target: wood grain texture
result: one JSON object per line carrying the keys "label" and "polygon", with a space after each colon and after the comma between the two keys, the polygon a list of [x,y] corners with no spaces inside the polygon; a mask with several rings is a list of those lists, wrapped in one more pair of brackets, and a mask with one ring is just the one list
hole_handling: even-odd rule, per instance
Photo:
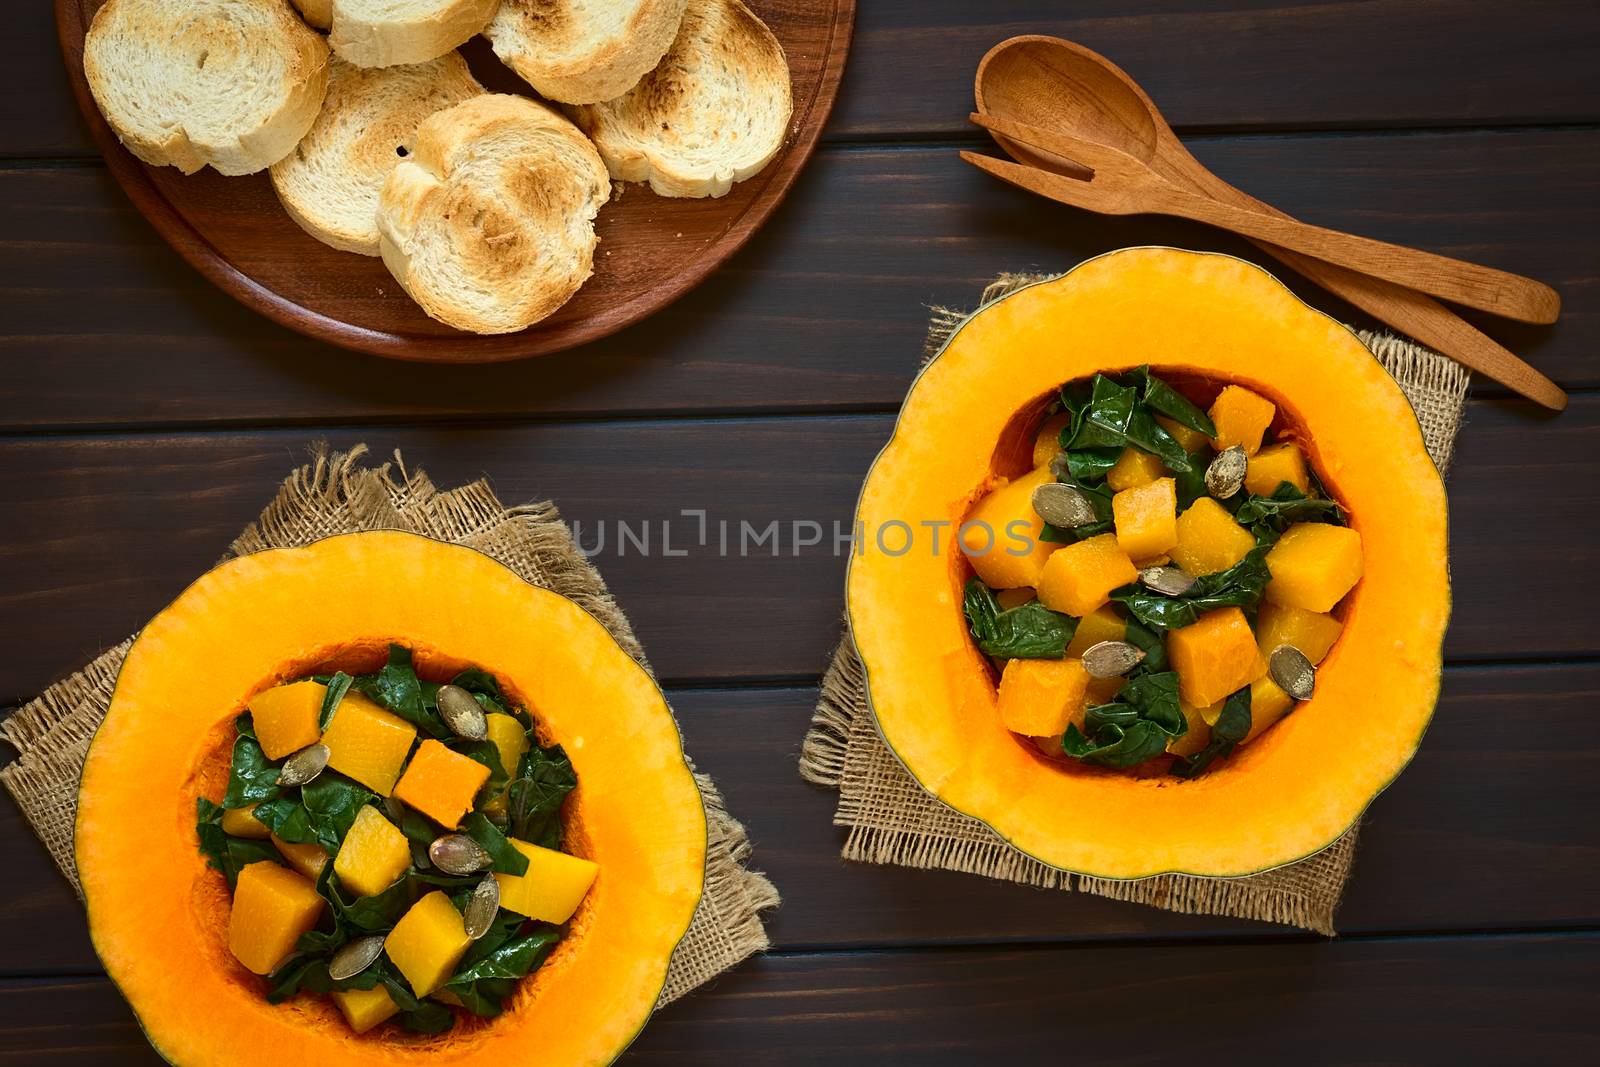
{"label": "wood grain texture", "polygon": [[[284,212],[265,172],[245,178],[227,178],[208,168],[193,176],[143,163],[123,148],[94,105],[83,71],[83,34],[105,0],[54,0],[68,78],[96,145],[134,206],[189,264],[229,295],[281,325],[333,344],[394,359],[455,364],[505,361],[556,352],[604,337],[661,309],[692,289],[744,244],[785,196],[817,143],[842,76],[854,18],[855,0],[752,0],[752,8],[767,22],[788,56],[794,107],[785,147],[767,167],[720,198],[669,199],[634,184],[604,207],[594,226],[600,240],[592,276],[579,292],[549,317],[518,333],[479,337],[432,320],[404,292],[381,261],[332,249],[306,234]],[[474,51],[484,82],[504,92],[520,91],[514,80],[489,70],[496,65],[487,48]]]}
{"label": "wood grain texture", "polygon": [[[505,501],[553,498],[592,550],[602,521],[608,537],[597,562],[632,619],[660,675],[668,681],[810,679],[819,675],[838,631],[845,559],[834,554],[833,523],[848,532],[862,477],[891,430],[890,417],[878,416],[344,429],[324,434],[293,430],[218,434],[41,437],[0,440],[0,500],[6,501],[6,551],[0,554],[0,645],[29,650],[0,662],[0,698],[23,699],[139,626],[210,565],[260,509],[317,436],[343,447],[364,440],[382,457],[397,447],[444,486],[489,473]],[[1580,624],[1588,605],[1600,602],[1600,551],[1588,529],[1600,499],[1591,457],[1600,445],[1600,397],[1584,396],[1560,418],[1537,421],[1507,403],[1472,404],[1451,482],[1452,564],[1456,610],[1445,649],[1451,659],[1571,657],[1600,654],[1600,628]],[[1557,572],[1577,613],[1556,612],[1528,590],[1540,588]],[[618,522],[653,536],[651,557],[619,537]],[[815,521],[821,543],[794,549],[793,523]],[[681,509],[705,509],[712,526],[706,546],[696,545],[697,521],[680,516]],[[673,548],[685,556],[663,557],[660,523],[674,519]],[[729,522],[729,558],[720,558],[716,522]],[[779,526],[780,545],[755,541],[772,522]],[[740,523],[751,527],[741,557]]]}
{"label": "wood grain texture", "polygon": [[[853,61],[828,136],[854,139],[959,133],[971,104],[970,76],[984,50],[1007,35],[1026,32],[1064,35],[1110,55],[1144,84],[1176,123],[1186,127],[1262,127],[1399,126],[1592,121],[1598,116],[1594,56],[1600,37],[1587,0],[1531,0],[1513,5],[1489,5],[1477,0],[1372,0],[1360,4],[1289,0],[1151,0],[1133,5],[1105,0],[1049,5],[1030,0],[1001,0],[976,6],[965,0],[928,0],[914,4],[865,4],[859,14]],[[0,64],[25,91],[0,96],[0,151],[13,156],[93,155],[96,150],[70,102],[47,4],[19,4],[0,40]]]}
{"label": "wood grain texture", "polygon": [[[1588,726],[1600,687],[1600,667],[1564,666],[1513,669],[1453,668],[1446,675],[1440,709],[1414,765],[1376,803],[1363,833],[1359,861],[1337,924],[1342,934],[1594,926],[1600,914],[1587,874],[1600,862],[1600,826],[1588,815],[1600,801],[1600,780],[1589,771],[1600,751]],[[797,747],[816,700],[814,688],[743,690],[675,690],[668,692],[697,766],[714,776],[753,838],[756,866],[772,876],[785,900],[767,925],[776,945],[783,950],[1026,942],[1101,943],[1116,940],[1298,937],[1278,926],[1206,916],[1187,916],[1081,895],[1046,892],[968,875],[841,862],[838,855],[843,832],[830,825],[835,796],[801,781],[796,772]],[[76,900],[10,803],[0,805],[0,853],[7,857],[8,894],[0,901],[0,921],[10,933],[0,944],[0,976],[97,971]],[[1542,727],[1532,734],[1504,711],[1508,706],[1539,707]]]}
{"label": "wood grain texture", "polygon": [[[102,171],[85,168],[0,170],[0,361],[0,424],[15,430],[110,424],[323,423],[459,416],[571,416],[609,413],[877,409],[897,408],[917,365],[930,302],[968,307],[983,284],[1001,270],[1062,269],[1089,255],[1136,243],[1167,243],[1244,255],[1274,270],[1315,306],[1356,322],[1366,319],[1244,244],[1206,227],[1149,219],[1108,219],[1050,205],[970,170],[948,149],[824,149],[767,227],[708,283],[642,325],[571,354],[470,371],[379,361],[306,340],[222,299],[151,232]],[[1201,138],[1189,144],[1214,171],[1302,218],[1533,275],[1556,285],[1567,305],[1558,326],[1477,323],[1570,389],[1600,382],[1600,202],[1587,191],[1600,184],[1600,132],[1543,132]]]}
{"label": "wood grain texture", "polygon": [[[1319,1062],[1513,1063],[1585,1061],[1600,1033],[1591,991],[1600,977],[1600,948],[1594,935],[1217,946],[1204,951],[1168,947],[1108,948],[1089,952],[1067,948],[806,955],[760,959],[660,1013],[620,1063],[962,1064],[1006,1057],[1050,1062],[1067,1053],[1092,1063],[1160,1063],[1179,1045],[1199,1062],[1271,1063],[1292,1047]],[[96,1065],[157,1062],[126,1006],[105,979],[82,978],[0,982],[0,1016],[20,1021],[0,1051],[0,1063]],[[1132,1004],[1162,1003],[1161,1027],[1129,1029]]]}

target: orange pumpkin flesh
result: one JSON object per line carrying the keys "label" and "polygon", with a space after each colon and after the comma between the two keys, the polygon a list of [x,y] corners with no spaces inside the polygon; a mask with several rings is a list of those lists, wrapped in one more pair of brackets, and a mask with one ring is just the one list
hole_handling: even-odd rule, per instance
{"label": "orange pumpkin flesh", "polygon": [[[324,1063],[350,1067],[384,1064],[496,1065],[527,1062],[598,1064],[612,1061],[634,1037],[655,1007],[672,951],[688,927],[703,889],[706,817],[673,720],[658,687],[590,615],[561,596],[530,586],[486,555],[407,534],[387,532],[339,536],[304,548],[266,552],[226,563],[202,578],[148,625],[126,658],[111,705],[86,761],[79,801],[76,853],[95,948],[160,1054],[177,1064]],[[414,648],[419,673],[438,679],[475,664],[496,675],[512,698],[530,709],[546,742],[564,745],[580,781],[567,806],[567,848],[599,865],[598,877],[553,956],[517,988],[501,1017],[486,1021],[461,1013],[451,1034],[426,1039],[387,1025],[358,1038],[327,997],[303,996],[277,1006],[264,1000],[263,983],[228,954],[229,888],[197,851],[195,798],[222,796],[235,716],[253,695],[289,679],[333,668],[357,672],[380,666],[391,640]]]}
{"label": "orange pumpkin flesh", "polygon": [[[1169,872],[1231,877],[1270,869],[1319,851],[1341,835],[1414,754],[1437,698],[1442,635],[1449,615],[1446,504],[1414,416],[1399,388],[1348,329],[1303,304],[1261,269],[1229,257],[1164,249],[1131,249],[1087,262],[1064,277],[1018,291],[975,314],[921,373],[863,489],[856,517],[867,532],[864,555],[852,557],[847,585],[850,621],[876,719],[888,744],[923,787],[1048,865],[1101,877],[1134,878]],[[958,522],[996,476],[1016,476],[1032,454],[1032,431],[1061,384],[1100,372],[1119,373],[1146,363],[1156,374],[1240,384],[1266,398],[1305,436],[1297,442],[1361,535],[1366,572],[1344,604],[1341,639],[1319,670],[1316,695],[1270,731],[1197,780],[1180,782],[1046,760],[999,721],[993,673],[968,634],[960,604],[969,569],[959,552],[934,552],[926,520]],[[910,550],[892,557],[878,551],[871,532],[894,520],[910,524],[917,536]],[[990,449],[958,445],[993,441]]]}

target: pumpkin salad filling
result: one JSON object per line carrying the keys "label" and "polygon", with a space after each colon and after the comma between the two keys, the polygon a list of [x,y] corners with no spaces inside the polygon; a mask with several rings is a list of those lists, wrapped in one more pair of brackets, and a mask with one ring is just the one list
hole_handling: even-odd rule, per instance
{"label": "pumpkin salad filling", "polygon": [[963,606],[972,638],[998,671],[998,713],[1004,726],[1053,758],[1145,776],[1195,777],[1260,735],[1314,693],[1316,670],[1341,635],[1341,604],[1364,573],[1361,538],[1313,471],[1298,430],[1273,402],[1242,386],[1197,380],[1168,383],[1145,366],[1119,375],[1100,374],[1065,385],[1035,434],[1030,473],[996,482],[969,510],[959,536],[974,573],[964,588]]}
{"label": "pumpkin salad filling", "polygon": [[225,796],[197,799],[200,851],[232,889],[227,948],[245,969],[264,977],[261,994],[275,1004],[300,994],[327,994],[357,1034],[393,1019],[412,1032],[437,1035],[451,1029],[459,1014],[496,1017],[521,980],[541,967],[597,877],[597,864],[563,851],[562,804],[578,782],[561,746],[541,747],[527,709],[512,704],[494,675],[471,667],[443,684],[419,679],[409,649],[394,644],[385,665],[371,675],[317,674],[258,692],[236,720]]}

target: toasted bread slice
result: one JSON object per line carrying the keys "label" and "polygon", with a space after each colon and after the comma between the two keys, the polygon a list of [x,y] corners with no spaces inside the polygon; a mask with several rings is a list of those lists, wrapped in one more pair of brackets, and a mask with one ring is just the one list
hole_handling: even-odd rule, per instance
{"label": "toasted bread slice", "polygon": [[459,54],[453,51],[426,63],[373,69],[355,67],[335,55],[332,59],[327,97],[315,124],[296,149],[270,169],[271,181],[286,210],[309,234],[335,248],[371,256],[380,255],[377,215],[379,193],[388,174],[400,160],[411,153],[418,128],[427,117],[484,92]]}
{"label": "toasted bread slice", "polygon": [[290,0],[298,8],[306,22],[318,29],[325,31],[331,27],[333,0]]}
{"label": "toasted bread slice", "polygon": [[497,56],[545,98],[569,104],[584,104],[613,99],[629,90],[660,61],[676,36],[687,0],[504,0],[485,32]]}
{"label": "toasted bread slice", "polygon": [[673,197],[717,197],[764,168],[782,149],[792,112],[791,80],[783,49],[768,27],[738,0],[690,0],[678,36],[661,63],[629,92],[609,102],[570,109],[576,123],[591,137],[614,178],[648,183],[658,195]]}
{"label": "toasted bread slice", "polygon": [[394,167],[381,192],[378,219],[382,257],[392,274],[429,315],[455,328],[480,333],[514,333],[546,317],[567,301],[591,274],[596,238],[592,221],[612,190],[606,169],[590,142],[568,120],[546,106],[516,95],[484,94],[433,115],[421,124],[412,154]]}
{"label": "toasted bread slice", "polygon": [[[498,6],[500,0],[331,0],[326,4],[331,10],[330,46],[345,60],[361,67],[383,67],[424,62],[450,52],[483,30]],[[319,5],[308,0],[307,9]]]}
{"label": "toasted bread slice", "polygon": [[317,117],[327,86],[328,49],[322,37],[307,27],[282,0],[109,0],[92,19],[84,45],[85,76],[99,109],[122,142],[139,158],[152,165],[171,165],[192,174],[208,164],[225,175],[249,174],[265,169],[292,151]]}

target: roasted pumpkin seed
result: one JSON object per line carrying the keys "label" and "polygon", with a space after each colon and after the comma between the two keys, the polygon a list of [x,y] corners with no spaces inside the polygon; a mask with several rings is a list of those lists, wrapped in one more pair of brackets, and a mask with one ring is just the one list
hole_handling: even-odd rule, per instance
{"label": "roasted pumpkin seed", "polygon": [[436,700],[441,717],[449,729],[459,737],[472,741],[484,740],[487,736],[487,724],[484,710],[471,693],[458,686],[447,684],[438,689]]}
{"label": "roasted pumpkin seed", "polygon": [[1207,468],[1204,478],[1207,493],[1217,499],[1227,499],[1238,493],[1243,484],[1248,468],[1248,457],[1241,446],[1234,445],[1220,453]]}
{"label": "roasted pumpkin seed", "polygon": [[429,845],[428,855],[435,867],[449,875],[470,875],[486,869],[492,864],[492,858],[486,850],[470,837],[462,834],[447,834],[436,839]]}
{"label": "roasted pumpkin seed", "polygon": [[1061,528],[1073,528],[1098,521],[1098,517],[1088,497],[1072,486],[1056,482],[1039,485],[1032,494],[1031,501],[1035,513],[1046,522]]}
{"label": "roasted pumpkin seed", "polygon": [[1313,696],[1315,685],[1315,667],[1300,650],[1291,645],[1281,645],[1274,649],[1269,658],[1269,672],[1272,680],[1290,696],[1297,701],[1309,700]]}
{"label": "roasted pumpkin seed", "polygon": [[1145,586],[1155,592],[1170,596],[1181,596],[1190,590],[1196,579],[1178,566],[1156,566],[1139,570],[1139,580]]}
{"label": "roasted pumpkin seed", "polygon": [[475,888],[464,909],[463,915],[465,931],[474,942],[488,933],[498,912],[500,899],[499,884],[493,874],[486,874]]}
{"label": "roasted pumpkin seed", "polygon": [[1145,658],[1145,651],[1126,641],[1106,640],[1091,646],[1083,653],[1082,662],[1085,670],[1091,677],[1101,679],[1121,676],[1125,674]]}
{"label": "roasted pumpkin seed", "polygon": [[340,981],[356,976],[365,970],[376,960],[383,950],[385,939],[381,934],[361,938],[348,942],[335,952],[329,960],[327,967],[329,977],[336,981]]}
{"label": "roasted pumpkin seed", "polygon": [[304,785],[318,777],[327,766],[330,756],[330,748],[321,742],[316,742],[292,754],[286,759],[279,772],[277,784],[283,787],[292,787]]}

